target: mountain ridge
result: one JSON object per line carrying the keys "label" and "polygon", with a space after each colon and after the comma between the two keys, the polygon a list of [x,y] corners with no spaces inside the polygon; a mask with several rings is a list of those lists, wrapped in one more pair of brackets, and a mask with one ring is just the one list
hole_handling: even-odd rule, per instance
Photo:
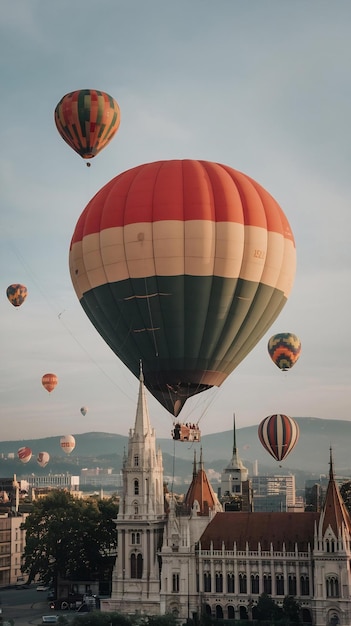
{"label": "mountain ridge", "polygon": [[[328,474],[330,447],[333,452],[334,465],[336,473],[346,475],[350,472],[350,462],[351,422],[343,420],[334,420],[308,417],[310,418],[294,418],[300,427],[300,437],[294,449],[283,462],[277,463],[262,446],[258,438],[256,425],[236,429],[236,446],[239,456],[251,473],[253,466],[257,462],[259,472],[295,472],[301,471],[316,474]],[[31,471],[34,462],[37,474],[40,470],[47,473],[52,465],[64,465],[67,471],[72,471],[72,467],[81,467],[82,463],[97,465],[111,455],[115,472],[120,472],[123,457],[128,445],[128,436],[97,431],[74,435],[77,444],[71,455],[65,455],[60,448],[60,436],[0,442],[0,471],[3,476],[4,465],[10,466],[7,456],[10,452],[15,454],[16,473],[20,475]],[[181,465],[183,461],[191,468],[195,454],[199,461],[201,448],[205,467],[221,471],[228,465],[233,453],[233,431],[228,430],[202,436],[200,444],[178,443],[170,439],[157,439],[157,444],[161,449],[167,466],[171,464]],[[17,459],[17,449],[25,445],[31,447],[33,454],[31,461],[24,465]],[[36,455],[45,449],[51,456],[50,464],[43,470],[36,463]]]}

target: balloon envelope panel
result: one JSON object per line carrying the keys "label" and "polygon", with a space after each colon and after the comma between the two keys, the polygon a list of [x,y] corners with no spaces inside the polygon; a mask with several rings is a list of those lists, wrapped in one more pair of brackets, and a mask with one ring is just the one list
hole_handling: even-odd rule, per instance
{"label": "balloon envelope panel", "polygon": [[271,325],[285,304],[293,284],[296,263],[295,242],[288,221],[278,204],[260,185],[244,174],[224,165],[205,161],[175,160],[145,164],[122,173],[102,188],[89,203],[79,219],[71,242],[69,263],[72,281],[81,305],[98,331],[115,353],[138,378],[142,361],[146,386],[167,410],[177,416],[188,397],[222,383],[253,348]]}

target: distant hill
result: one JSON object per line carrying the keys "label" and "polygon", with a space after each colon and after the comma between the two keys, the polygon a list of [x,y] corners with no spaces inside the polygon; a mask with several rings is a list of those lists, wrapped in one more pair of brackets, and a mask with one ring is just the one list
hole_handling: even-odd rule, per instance
{"label": "distant hill", "polygon": [[[245,466],[252,472],[253,464],[257,460],[259,473],[293,472],[297,477],[301,475],[301,482],[307,475],[316,476],[329,473],[329,450],[332,446],[336,474],[346,476],[351,475],[350,453],[351,437],[351,422],[307,417],[295,418],[300,428],[300,438],[295,448],[281,464],[277,463],[264,449],[258,440],[257,425],[236,429],[236,443],[239,454]],[[60,437],[50,437],[41,439],[9,441],[0,442],[0,477],[10,476],[14,473],[20,478],[31,473],[40,474],[69,472],[79,474],[83,467],[112,467],[115,473],[121,471],[123,457],[128,445],[128,437],[111,433],[91,432],[75,435],[76,447],[70,456],[63,454],[59,444]],[[203,436],[200,444],[190,444],[175,442],[171,439],[158,439],[157,442],[163,452],[164,470],[168,482],[190,482],[195,451],[198,462],[201,448],[205,468],[213,477],[225,467],[231,459],[233,446],[233,434],[230,430]],[[17,458],[17,449],[24,445],[31,446],[34,455],[28,464],[22,464]],[[46,468],[40,468],[35,459],[36,454],[40,451],[48,451],[51,457],[50,462]],[[7,454],[15,452],[15,460],[8,459]]]}

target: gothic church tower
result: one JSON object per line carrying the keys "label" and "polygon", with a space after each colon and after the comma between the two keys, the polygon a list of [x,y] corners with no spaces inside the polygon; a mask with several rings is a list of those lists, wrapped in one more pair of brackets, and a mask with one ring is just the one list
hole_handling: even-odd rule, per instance
{"label": "gothic church tower", "polygon": [[134,428],[129,432],[128,453],[123,462],[123,493],[116,522],[118,537],[118,552],[112,578],[112,593],[105,610],[126,613],[135,613],[136,607],[138,612],[150,615],[160,614],[160,567],[157,554],[162,545],[164,527],[166,520],[163,487],[163,466],[161,449],[156,450],[156,435],[150,424],[142,370],[141,369],[138,400]]}

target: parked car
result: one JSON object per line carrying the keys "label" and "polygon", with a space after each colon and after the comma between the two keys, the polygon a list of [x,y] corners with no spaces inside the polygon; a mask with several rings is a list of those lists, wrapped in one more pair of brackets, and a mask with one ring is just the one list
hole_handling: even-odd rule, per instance
{"label": "parked car", "polygon": [[39,584],[36,588],[37,591],[44,592],[49,591],[49,586],[41,584]]}

